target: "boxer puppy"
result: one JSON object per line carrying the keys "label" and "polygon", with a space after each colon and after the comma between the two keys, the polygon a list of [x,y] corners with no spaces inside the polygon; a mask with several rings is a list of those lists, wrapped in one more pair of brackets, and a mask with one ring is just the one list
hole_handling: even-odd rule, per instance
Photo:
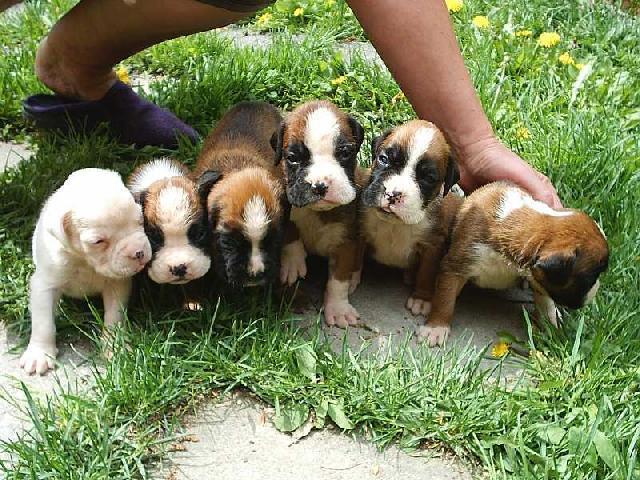
{"label": "boxer puppy", "polygon": [[533,198],[518,187],[504,182],[496,182],[477,190],[465,200],[453,225],[450,247],[441,264],[431,311],[426,325],[420,328],[418,334],[432,346],[442,344],[447,337],[457,297],[468,280],[482,288],[505,289],[514,286],[519,279],[526,278],[533,289],[534,301],[537,311],[548,318],[553,325],[557,326],[556,303],[574,310],[592,301],[599,287],[598,276],[608,268],[609,249],[603,231],[586,213],[571,209],[553,209]]}
{"label": "boxer puppy", "polygon": [[166,158],[151,161],[137,168],[128,179],[128,186],[143,210],[145,231],[150,241],[153,255],[147,267],[148,276],[156,283],[183,284],[203,276],[209,270],[211,261],[209,255],[208,225],[206,209],[206,194],[199,195],[197,184],[188,177],[188,169],[177,162]]}
{"label": "boxer puppy", "polygon": [[328,101],[313,101],[301,105],[288,115],[274,140],[277,163],[284,159],[283,169],[285,173],[287,197],[292,206],[282,257],[281,282],[289,284],[306,275],[306,251],[329,258],[329,277],[324,298],[324,315],[327,324],[343,327],[356,324],[360,315],[349,302],[349,294],[353,292],[360,280],[361,256],[357,230],[357,186],[355,180],[358,153],[365,135],[360,124]]}
{"label": "boxer puppy", "polygon": [[227,286],[234,287],[265,285],[272,282],[279,272],[283,229],[288,213],[281,171],[273,163],[274,150],[271,145],[271,138],[282,122],[282,117],[276,108],[266,103],[256,102],[243,102],[229,110],[206,139],[194,173],[199,179],[202,191],[207,193],[207,206],[212,234],[212,246],[215,271]]}
{"label": "boxer puppy", "polygon": [[440,261],[445,252],[450,226],[457,209],[462,202],[462,197],[447,194],[459,178],[459,172],[451,151],[441,131],[431,123],[421,120],[413,120],[386,132],[372,141],[372,167],[369,181],[362,194],[361,234],[367,245],[367,250],[374,260],[385,265],[404,269],[407,283],[414,285],[413,292],[406,302],[406,307],[415,315],[428,315]]}
{"label": "boxer puppy", "polygon": [[54,360],[57,354],[54,316],[59,299],[64,295],[78,298],[101,294],[105,307],[104,324],[108,330],[120,323],[129,298],[132,276],[142,270],[151,256],[150,244],[144,233],[142,211],[116,172],[89,167],[72,173],[61,187],[46,201],[37,223],[32,241],[32,249],[35,271],[31,277],[30,308],[32,319],[32,329],[30,341],[20,360],[20,365],[26,372],[43,374],[54,366]]}

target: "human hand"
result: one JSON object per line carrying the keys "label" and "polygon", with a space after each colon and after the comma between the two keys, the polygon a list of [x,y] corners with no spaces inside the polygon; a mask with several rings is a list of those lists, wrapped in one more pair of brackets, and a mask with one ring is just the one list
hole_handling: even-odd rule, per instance
{"label": "human hand", "polygon": [[527,191],[536,199],[541,201],[553,208],[562,208],[562,204],[555,189],[547,177],[533,168],[516,154],[493,137],[476,143],[465,149],[459,156],[460,179],[459,184],[467,194],[485,184],[495,181],[503,180],[513,182]]}

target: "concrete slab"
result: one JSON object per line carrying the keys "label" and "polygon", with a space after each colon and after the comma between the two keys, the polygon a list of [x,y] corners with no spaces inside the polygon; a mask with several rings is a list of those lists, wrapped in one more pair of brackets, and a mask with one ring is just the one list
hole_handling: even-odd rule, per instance
{"label": "concrete slab", "polygon": [[394,447],[379,451],[369,442],[339,433],[329,429],[311,432],[308,436],[296,441],[291,435],[278,432],[270,422],[274,411],[245,394],[233,396],[219,403],[206,405],[193,417],[187,420],[187,441],[178,444],[168,460],[153,476],[158,479],[187,480],[208,478],[242,480],[266,479],[297,480],[304,477],[316,480],[395,479],[402,478],[408,480],[416,479],[463,480],[472,478],[469,469],[452,458],[432,452],[420,451],[413,456]]}
{"label": "concrete slab", "polygon": [[22,161],[27,160],[34,154],[33,150],[28,145],[15,143],[0,142],[0,172],[15,166]]}

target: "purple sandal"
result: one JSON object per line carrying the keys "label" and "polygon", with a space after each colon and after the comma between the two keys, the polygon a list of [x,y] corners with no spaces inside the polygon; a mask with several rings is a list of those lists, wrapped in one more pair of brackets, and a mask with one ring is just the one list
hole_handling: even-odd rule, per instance
{"label": "purple sandal", "polygon": [[180,120],[172,113],[137,95],[132,88],[118,80],[101,100],[93,101],[81,101],[57,95],[40,94],[29,97],[23,102],[24,116],[39,128],[66,132],[70,130],[91,131],[103,123],[107,123],[112,134],[123,144],[132,144],[138,147],[149,145],[173,149],[177,148],[179,138],[184,137],[194,143],[200,138],[195,130]]}

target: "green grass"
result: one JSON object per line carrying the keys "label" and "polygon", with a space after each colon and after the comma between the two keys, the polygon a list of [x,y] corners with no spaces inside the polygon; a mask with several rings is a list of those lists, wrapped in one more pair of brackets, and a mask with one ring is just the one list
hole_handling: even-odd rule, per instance
{"label": "green grass", "polygon": [[[640,43],[639,20],[608,4],[508,1],[499,7],[479,0],[465,2],[464,10],[452,16],[480,97],[501,138],[552,178],[566,205],[585,209],[603,225],[612,249],[611,265],[595,304],[568,316],[559,331],[532,331],[529,341],[537,353],[523,360],[527,378],[513,387],[494,383],[480,365],[483,354],[462,345],[443,356],[405,347],[373,357],[347,350],[334,355],[319,330],[304,333],[284,308],[253,295],[241,304],[224,299],[195,314],[163,309],[152,302],[130,309],[131,325],[115,342],[133,349],[117,348],[113,362],[95,372],[96,386],[89,393],[66,387],[60,395],[29,403],[25,412],[33,421],[32,431],[0,448],[12,454],[12,461],[0,463],[5,478],[144,478],[150,462],[162,456],[180,418],[213,390],[243,387],[278,407],[280,427],[293,427],[312,410],[316,416],[368,434],[383,446],[396,440],[404,446],[438,445],[479,464],[494,478],[590,478],[637,479],[640,432],[640,202]],[[268,51],[240,50],[214,34],[201,34],[158,45],[124,62],[131,72],[155,73],[151,96],[205,133],[228,106],[244,99],[263,99],[287,109],[308,98],[329,98],[358,116],[370,135],[411,117],[413,112],[388,74],[358,59],[347,65],[339,52],[337,40],[363,36],[340,0],[331,9],[323,2],[280,3],[270,8],[274,29],[307,34],[300,44],[285,33]],[[27,282],[31,269],[29,238],[42,200],[74,169],[89,165],[114,168],[124,174],[159,151],[122,148],[100,135],[58,138],[36,134],[20,119],[20,100],[28,94],[45,90],[33,76],[32,63],[38,39],[69,2],[31,2],[25,14],[1,22],[0,43],[6,52],[0,59],[0,133],[6,140],[27,135],[38,148],[34,159],[0,175],[0,317],[27,338]],[[572,91],[579,69],[558,63],[559,54],[569,50],[578,63],[590,63],[592,71],[572,102]],[[76,325],[95,317],[81,302],[64,302],[60,323]],[[548,50],[535,45],[542,31],[559,31],[562,43]],[[490,30],[476,30],[470,19],[483,13],[491,18]],[[176,156],[191,164],[198,150],[184,146]],[[532,29],[534,38],[512,37],[508,29]],[[302,18],[292,16],[298,5],[305,9]],[[266,29],[253,18],[248,28]],[[524,126],[530,131],[529,139],[517,132]],[[337,86],[331,82],[342,75],[347,79]]]}

